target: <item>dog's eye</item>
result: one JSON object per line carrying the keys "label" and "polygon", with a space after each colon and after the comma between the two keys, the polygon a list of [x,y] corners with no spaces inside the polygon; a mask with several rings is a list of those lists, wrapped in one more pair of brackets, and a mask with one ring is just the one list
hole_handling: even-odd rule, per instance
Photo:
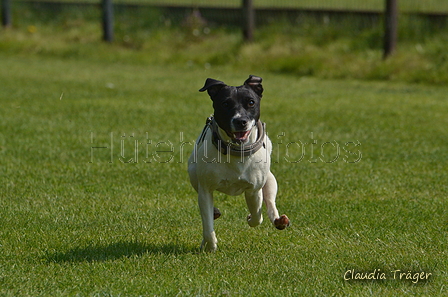
{"label": "dog's eye", "polygon": [[255,105],[255,101],[253,100],[249,100],[248,105],[249,107],[253,107]]}
{"label": "dog's eye", "polygon": [[225,107],[229,107],[229,103],[226,101],[221,104]]}

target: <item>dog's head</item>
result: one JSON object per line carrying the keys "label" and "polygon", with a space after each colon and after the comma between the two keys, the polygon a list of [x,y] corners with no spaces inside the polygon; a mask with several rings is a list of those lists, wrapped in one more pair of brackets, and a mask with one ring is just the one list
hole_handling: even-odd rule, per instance
{"label": "dog's head", "polygon": [[262,96],[263,90],[261,77],[250,75],[243,85],[236,87],[227,85],[221,81],[209,78],[206,81],[204,87],[198,91],[207,91],[213,102],[214,113],[214,117],[219,127],[225,131],[232,140],[238,143],[243,143],[247,141],[250,132],[260,118],[260,103]]}

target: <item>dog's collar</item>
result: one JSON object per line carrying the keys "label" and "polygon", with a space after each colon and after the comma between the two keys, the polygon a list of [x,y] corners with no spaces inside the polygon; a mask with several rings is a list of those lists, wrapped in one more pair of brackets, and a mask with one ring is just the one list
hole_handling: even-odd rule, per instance
{"label": "dog's collar", "polygon": [[228,154],[236,156],[242,156],[246,157],[251,155],[257,152],[261,147],[265,147],[265,138],[266,134],[265,129],[265,124],[260,121],[257,121],[257,127],[258,133],[257,138],[255,142],[248,145],[238,145],[231,142],[227,142],[221,138],[218,130],[219,127],[212,115],[206,120],[206,125],[204,129],[203,136],[201,136],[202,141],[206,133],[204,133],[207,127],[211,128],[212,134],[212,143],[222,154],[226,155]]}

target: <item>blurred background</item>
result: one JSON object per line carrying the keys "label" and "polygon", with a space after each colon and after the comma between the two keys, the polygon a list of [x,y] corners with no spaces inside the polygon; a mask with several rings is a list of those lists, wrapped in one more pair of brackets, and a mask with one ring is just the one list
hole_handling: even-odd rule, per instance
{"label": "blurred background", "polygon": [[[344,0],[169,0],[142,0],[26,1],[2,0],[2,17],[4,30],[0,31],[0,51],[61,55],[65,57],[90,56],[114,61],[121,58],[151,63],[177,63],[181,65],[207,67],[222,65],[239,68],[242,64],[249,67],[257,66],[264,70],[297,75],[327,78],[383,79],[442,84],[448,82],[448,23],[448,1],[444,0],[368,0],[364,1]],[[113,44],[108,48],[97,44],[104,41]]]}

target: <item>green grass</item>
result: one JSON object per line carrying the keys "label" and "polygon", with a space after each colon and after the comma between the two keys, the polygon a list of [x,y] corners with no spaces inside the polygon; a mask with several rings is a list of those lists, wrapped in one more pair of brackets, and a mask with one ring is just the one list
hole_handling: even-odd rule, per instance
{"label": "green grass", "polygon": [[[447,88],[386,82],[365,82],[353,80],[323,80],[278,74],[254,68],[238,71],[224,67],[202,68],[176,64],[161,66],[121,61],[112,64],[102,60],[1,53],[0,129],[0,296],[222,296],[314,296],[318,295],[365,296],[447,295],[447,184]],[[217,194],[216,204],[224,214],[216,223],[220,251],[214,254],[198,253],[201,236],[200,218],[195,194],[188,181],[185,161],[192,147],[181,142],[193,142],[201,130],[206,117],[212,112],[210,99],[197,91],[208,76],[236,85],[243,82],[250,72],[264,77],[262,116],[274,145],[272,169],[279,182],[278,208],[292,219],[292,227],[280,232],[266,222],[252,230],[245,221],[247,212],[243,198]],[[367,272],[379,269],[389,274],[386,281],[343,281],[344,273],[350,269]],[[391,270],[433,273],[428,281],[414,284],[410,281],[392,279]],[[291,142],[311,142],[311,132],[317,143],[312,155],[308,144],[302,162],[289,163],[300,159],[300,149]],[[346,142],[361,142],[359,147],[348,147],[354,153],[360,150],[362,157],[358,163],[346,163],[356,156],[343,151]],[[135,140],[139,142],[138,163],[122,163],[119,158],[132,159]],[[341,147],[339,159],[330,163],[337,153],[329,144],[320,149],[326,141],[336,141]],[[168,141],[174,146],[174,153],[155,153],[169,148]],[[111,132],[114,149],[110,152]],[[92,146],[109,148],[92,150]]]}

